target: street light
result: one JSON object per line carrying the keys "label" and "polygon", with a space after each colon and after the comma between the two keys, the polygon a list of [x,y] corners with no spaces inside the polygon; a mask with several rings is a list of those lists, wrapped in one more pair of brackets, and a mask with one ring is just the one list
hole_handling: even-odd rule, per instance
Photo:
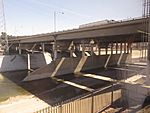
{"label": "street light", "polygon": [[64,12],[58,12],[54,11],[54,32],[56,32],[56,18],[57,14],[64,14]]}
{"label": "street light", "polygon": [[[56,60],[57,56],[57,46],[56,35],[54,35],[54,43],[53,47],[54,57],[54,62]],[[64,14],[64,12],[58,12],[54,11],[54,32],[56,32],[56,18],[57,14]]]}

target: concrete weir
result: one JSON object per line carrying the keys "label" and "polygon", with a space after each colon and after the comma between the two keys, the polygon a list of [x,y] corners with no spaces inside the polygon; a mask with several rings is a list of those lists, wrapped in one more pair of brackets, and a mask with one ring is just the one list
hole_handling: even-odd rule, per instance
{"label": "concrete weir", "polygon": [[49,53],[39,53],[35,54],[30,54],[14,55],[1,55],[0,58],[0,72],[16,71],[23,70],[32,69],[36,69],[41,67],[45,65],[50,63],[51,61],[51,57]]}
{"label": "concrete weir", "polygon": [[56,59],[56,60],[51,62],[51,63],[44,66],[38,69],[31,73],[30,74],[30,75],[25,78],[24,81],[30,81],[40,79],[51,77],[67,74],[72,73],[79,73],[77,72],[93,69],[100,68],[110,66],[116,65],[128,62],[130,62],[131,55],[126,53],[121,53],[123,54],[117,54],[103,55],[97,56],[95,55],[91,56],[87,56],[72,58],[64,58]]}

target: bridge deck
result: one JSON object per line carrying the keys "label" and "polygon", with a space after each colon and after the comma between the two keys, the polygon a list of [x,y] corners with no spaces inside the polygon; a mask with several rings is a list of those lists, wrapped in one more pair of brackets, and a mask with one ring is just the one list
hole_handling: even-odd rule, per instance
{"label": "bridge deck", "polygon": [[[136,35],[142,34],[137,31],[141,30],[139,31],[144,31],[143,27],[144,29],[143,21],[147,19],[143,19],[139,18],[141,19],[136,19],[125,21],[121,21],[113,23],[111,23],[103,25],[95,26],[91,27],[81,28],[70,30],[69,30],[58,32],[43,34],[36,35],[30,36],[22,36],[14,37],[9,39],[9,43],[32,43],[45,42],[54,41],[55,37],[58,40],[78,40],[82,39],[97,38],[103,38],[105,37],[107,39],[106,37],[111,37],[108,40],[111,40],[113,36],[113,38],[112,42],[118,36],[126,36],[122,38],[124,38],[128,35],[129,36],[134,35],[134,36]],[[135,40],[137,40],[137,36],[136,36]],[[117,40],[119,40],[118,38]]]}

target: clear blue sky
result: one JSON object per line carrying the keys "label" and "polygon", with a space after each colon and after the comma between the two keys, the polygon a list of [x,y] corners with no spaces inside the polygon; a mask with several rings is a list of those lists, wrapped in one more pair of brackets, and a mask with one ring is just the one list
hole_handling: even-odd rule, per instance
{"label": "clear blue sky", "polygon": [[24,35],[37,34],[51,32],[54,30],[54,15],[53,17],[54,11],[59,12],[64,12],[64,14],[57,13],[57,31],[60,30],[64,30],[78,27],[79,25],[91,22],[107,19],[111,19],[118,20],[130,18],[139,17],[142,15],[142,0],[4,0],[5,6],[5,10],[6,20],[7,30],[8,34],[17,35]]}

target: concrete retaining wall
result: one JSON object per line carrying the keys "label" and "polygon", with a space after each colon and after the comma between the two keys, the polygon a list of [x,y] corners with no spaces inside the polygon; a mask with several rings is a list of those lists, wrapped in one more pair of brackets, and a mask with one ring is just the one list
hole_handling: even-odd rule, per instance
{"label": "concrete retaining wall", "polygon": [[[28,69],[28,64],[27,55],[23,54],[25,55],[4,55],[0,56],[0,72],[15,71],[21,70],[25,70]],[[28,55],[30,56],[30,59],[31,69],[36,69],[41,67],[47,64],[48,63],[50,63],[51,59],[50,55],[49,57],[48,54],[36,53],[38,54],[32,54]]]}
{"label": "concrete retaining wall", "polygon": [[17,70],[23,70],[27,69],[27,55],[20,55],[22,56],[18,55],[3,55],[5,56],[0,56],[0,72],[14,71]]}
{"label": "concrete retaining wall", "polygon": [[57,76],[65,74],[74,73],[87,70],[99,68],[106,66],[106,67],[109,66],[117,65],[120,59],[120,63],[124,63],[128,62],[131,57],[130,58],[130,54],[117,54],[115,55],[103,55],[99,56],[93,55],[95,56],[90,56],[71,58],[64,58],[58,59],[55,61],[53,61],[49,64],[44,66],[39,69],[38,69],[34,72],[31,73],[30,76],[28,76],[23,80],[27,81],[39,79],[46,78],[52,76]]}

